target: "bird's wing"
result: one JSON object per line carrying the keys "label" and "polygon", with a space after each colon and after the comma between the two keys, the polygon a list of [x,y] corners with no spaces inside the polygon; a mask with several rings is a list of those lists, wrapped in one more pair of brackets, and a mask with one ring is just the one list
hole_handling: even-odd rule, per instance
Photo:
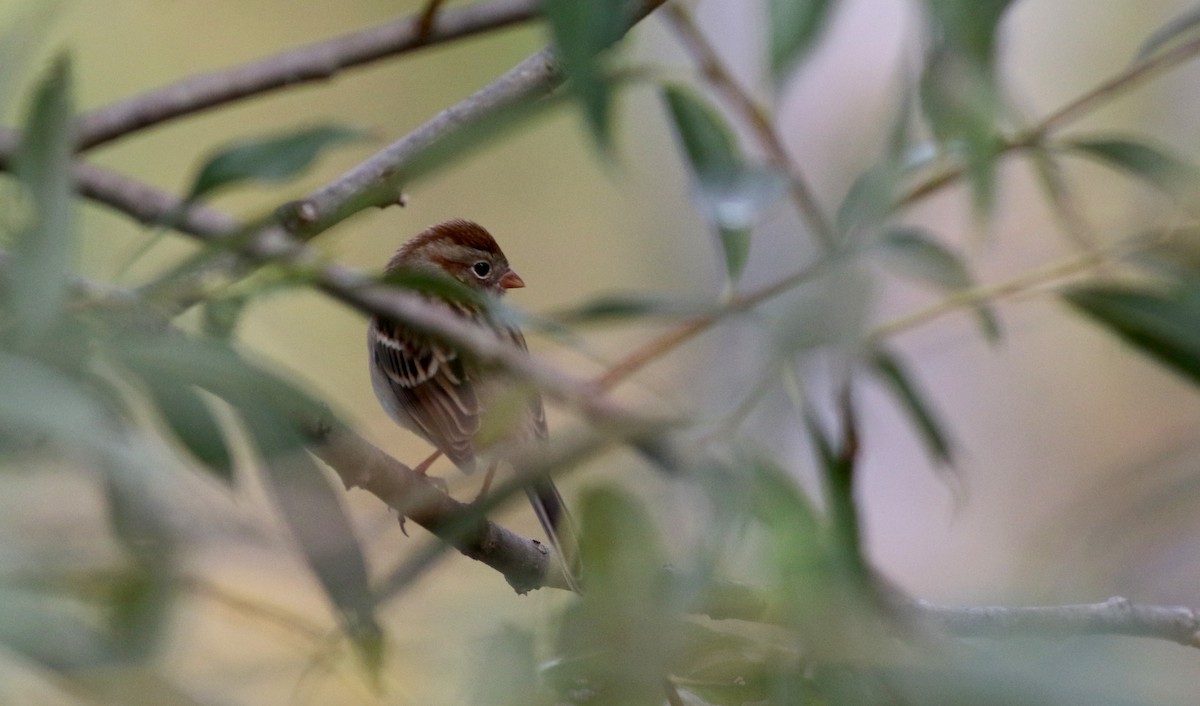
{"label": "bird's wing", "polygon": [[471,470],[475,456],[473,438],[479,429],[482,410],[479,397],[463,359],[456,350],[415,334],[389,321],[376,318],[371,329],[371,354],[398,404],[397,417],[407,417],[410,428],[425,438],[463,470]]}

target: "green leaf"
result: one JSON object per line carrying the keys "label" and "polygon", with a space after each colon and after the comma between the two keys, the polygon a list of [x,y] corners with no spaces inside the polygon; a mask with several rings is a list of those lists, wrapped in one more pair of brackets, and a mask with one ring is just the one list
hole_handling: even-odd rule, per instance
{"label": "green leaf", "polygon": [[353,529],[341,506],[339,496],[303,448],[302,429],[327,412],[306,395],[280,379],[253,366],[222,341],[180,338],[124,341],[112,348],[113,355],[141,378],[181,386],[194,385],[221,397],[235,407],[259,450],[269,483],[284,517],[307,562],[341,616],[348,634],[355,640],[369,668],[378,669],[383,636],[374,617],[374,597],[368,586],[366,565]]}
{"label": "green leaf", "polygon": [[14,170],[27,198],[30,211],[29,223],[18,235],[13,247],[13,262],[9,276],[10,288],[9,292],[20,340],[28,342],[39,338],[51,328],[67,297],[74,243],[73,237],[71,160],[74,153],[72,75],[70,61],[65,57],[59,57],[47,76],[38,86],[23,125],[23,140],[14,161]]}
{"label": "green leaf", "polygon": [[960,257],[925,231],[918,228],[901,227],[887,231],[880,242],[886,265],[899,274],[949,290],[967,288],[973,285],[973,279]]}
{"label": "green leaf", "polygon": [[1156,30],[1147,38],[1139,48],[1135,58],[1136,61],[1142,61],[1157,53],[1162,49],[1193,30],[1200,25],[1200,4],[1184,12]]}
{"label": "green leaf", "polygon": [[47,438],[64,444],[79,444],[93,448],[109,445],[116,433],[106,409],[90,392],[86,386],[37,360],[0,351],[0,431],[34,440]]}
{"label": "green leaf", "polygon": [[567,608],[559,634],[559,649],[564,661],[546,676],[563,691],[576,690],[581,683],[603,695],[603,703],[657,705],[662,699],[662,683],[678,645],[679,619],[672,606],[673,585],[669,575],[663,571],[664,551],[657,531],[645,507],[623,491],[601,487],[585,493],[579,505],[581,525],[580,546],[586,590],[581,599]]}
{"label": "green leaf", "polygon": [[280,424],[274,413],[267,409],[248,410],[243,408],[243,416],[260,449],[269,485],[283,516],[307,563],[320,582],[331,602],[337,610],[347,634],[354,642],[369,672],[376,677],[382,665],[383,634],[375,616],[375,598],[370,588],[366,563],[352,525],[341,505],[341,498],[308,454],[300,450],[284,451],[295,446],[293,432]]}
{"label": "green leaf", "polygon": [[942,148],[963,159],[971,189],[974,214],[980,218],[989,218],[994,207],[996,161],[1003,145],[999,121],[1002,116],[1003,100],[995,73],[996,36],[1000,23],[1013,0],[925,0],[930,34],[934,39],[927,55],[920,81],[921,108],[931,129]]}
{"label": "green leaf", "polygon": [[611,90],[600,60],[602,54],[620,40],[627,26],[626,3],[622,0],[544,0],[541,10],[548,23],[559,58],[571,82],[571,91],[580,102],[585,118],[598,147],[605,153],[611,148],[610,112],[611,106]]}
{"label": "green leaf", "polygon": [[673,672],[676,685],[704,699],[705,703],[721,706],[741,706],[748,703],[769,703],[771,695],[770,672],[785,664],[794,664],[798,655],[773,646],[769,642],[749,639],[743,636],[712,629],[690,622],[686,627],[685,652]]}
{"label": "green leaf", "polygon": [[470,703],[479,706],[531,706],[544,702],[538,698],[537,662],[534,649],[534,638],[531,632],[506,623],[484,639],[478,650],[476,662],[475,689]]}
{"label": "green leaf", "polygon": [[549,318],[560,323],[573,325],[646,318],[652,316],[680,317],[697,315],[709,310],[692,302],[676,301],[668,301],[647,295],[625,294],[615,294],[596,297],[580,305],[551,314]]}
{"label": "green leaf", "polygon": [[192,387],[166,381],[155,381],[151,382],[152,378],[144,378],[151,383],[150,393],[163,420],[187,450],[219,479],[228,484],[233,482],[233,457],[227,445],[219,423],[210,407]]}
{"label": "green leaf", "polygon": [[323,152],[333,147],[369,139],[368,135],[361,131],[335,125],[325,125],[302,129],[286,134],[244,141],[226,147],[207,159],[196,176],[186,198],[190,202],[203,198],[218,189],[248,182],[281,182],[301,176]]}
{"label": "green leaf", "polygon": [[8,18],[7,26],[0,28],[0,66],[5,67],[0,73],[0,115],[8,115],[7,107],[13,90],[17,88],[26,74],[25,70],[42,43],[64,3],[59,0],[45,0],[44,2],[16,5],[9,3],[8,7],[17,9]]}
{"label": "green leaf", "polygon": [[1101,323],[1128,343],[1196,384],[1200,384],[1200,287],[1169,286],[1164,288],[1124,286],[1105,284],[1087,284],[1070,289],[1063,296],[1067,303]]}
{"label": "green leaf", "polygon": [[702,183],[718,183],[730,181],[742,170],[743,160],[733,133],[724,119],[710,104],[694,92],[679,86],[669,86],[662,91],[678,137],[694,173]]}
{"label": "green leaf", "polygon": [[935,461],[945,464],[953,464],[953,452],[952,445],[931,405],[925,399],[925,395],[917,386],[897,358],[882,347],[875,351],[871,362],[874,370],[886,383],[903,410],[908,416],[919,433],[928,453]]}
{"label": "green leaf", "polygon": [[1014,0],[924,0],[937,41],[977,65],[990,70],[995,60],[996,35],[1001,21]]}
{"label": "green leaf", "polygon": [[973,211],[977,218],[990,217],[994,206],[996,162],[1003,146],[999,122],[1002,104],[990,67],[972,62],[942,46],[930,52],[920,80],[919,92],[922,112],[942,151],[957,157],[963,162],[971,189]]}
{"label": "green leaf", "polygon": [[[958,254],[948,248],[923,229],[912,227],[897,227],[884,234],[879,244],[885,265],[894,272],[908,278],[927,283],[944,290],[952,292],[968,289],[975,285],[975,280]],[[999,338],[1000,331],[998,322],[992,309],[984,301],[973,305],[986,339],[993,342]]]}
{"label": "green leaf", "polygon": [[782,84],[792,68],[802,60],[814,47],[836,4],[833,0],[769,0],[769,61],[771,72],[777,86]]}
{"label": "green leaf", "polygon": [[749,254],[751,229],[759,214],[784,192],[784,182],[776,172],[750,166],[745,162],[733,133],[722,116],[697,94],[678,86],[664,88],[663,95],[677,135],[695,178],[699,198],[707,218],[717,229],[728,274],[732,281],[736,281],[743,270]]}
{"label": "green leaf", "polygon": [[1195,194],[1197,185],[1200,185],[1200,168],[1173,155],[1165,149],[1141,140],[1122,137],[1102,137],[1086,139],[1076,139],[1065,144],[1068,148],[1101,161],[1111,166],[1129,173],[1176,197]]}

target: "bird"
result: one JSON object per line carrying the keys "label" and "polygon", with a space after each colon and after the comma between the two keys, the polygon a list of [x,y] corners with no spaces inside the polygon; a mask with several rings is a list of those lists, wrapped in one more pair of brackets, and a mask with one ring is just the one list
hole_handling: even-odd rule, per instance
{"label": "bird", "polygon": [[[481,454],[498,441],[480,439],[481,423],[491,407],[506,400],[501,399],[514,383],[499,370],[486,368],[464,351],[393,319],[374,315],[368,328],[370,376],[375,397],[393,420],[433,445],[435,452],[413,470],[424,475],[435,460],[443,454],[466,474],[474,471]],[[404,272],[418,277],[449,278],[477,297],[440,296],[430,287],[424,295],[447,306],[449,312],[487,328],[516,347],[527,351],[524,335],[517,326],[497,320],[489,311],[484,298],[499,299],[509,290],[526,286],[523,280],[511,266],[493,236],[478,223],[457,218],[428,227],[402,245],[386,265],[385,275]],[[569,587],[578,590],[573,555],[574,529],[561,494],[549,476],[530,482],[525,489],[531,505],[550,542],[561,559]],[[507,445],[533,443],[547,436],[547,423],[541,396],[530,392],[499,441]],[[485,495],[498,463],[491,461],[479,497]]]}

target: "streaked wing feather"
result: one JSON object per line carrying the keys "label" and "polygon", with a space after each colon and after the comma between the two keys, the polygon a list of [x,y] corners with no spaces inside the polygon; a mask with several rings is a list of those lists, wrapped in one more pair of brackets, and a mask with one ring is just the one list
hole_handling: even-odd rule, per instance
{"label": "streaked wing feather", "polygon": [[480,401],[460,356],[453,349],[407,332],[401,333],[391,322],[375,320],[377,333],[374,340],[373,355],[401,406],[415,426],[414,430],[440,450],[454,463],[465,470],[471,470],[475,456],[472,441],[479,428],[482,411]]}

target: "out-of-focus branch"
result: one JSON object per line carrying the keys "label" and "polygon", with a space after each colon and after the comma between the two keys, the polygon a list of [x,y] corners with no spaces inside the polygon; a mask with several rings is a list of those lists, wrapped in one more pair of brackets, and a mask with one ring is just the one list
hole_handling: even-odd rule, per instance
{"label": "out-of-focus branch", "polygon": [[[1066,103],[1015,137],[1006,141],[1001,149],[1001,153],[1025,149],[1044,141],[1047,136],[1062,129],[1122,94],[1174,67],[1196,58],[1200,53],[1200,37],[1183,43],[1135,63],[1125,71],[1103,82]],[[944,170],[913,186],[895,201],[891,211],[898,212],[959,181],[965,173],[965,167],[955,166]]]}
{"label": "out-of-focus branch", "polygon": [[724,65],[714,48],[693,20],[689,12],[680,4],[671,4],[664,9],[664,16],[711,86],[750,129],[766,154],[771,165],[786,177],[793,202],[817,239],[827,248],[833,245],[834,233],[807,180],[786,149],[765,109],[740,86]]}
{"label": "out-of-focus branch", "polygon": [[1190,607],[1134,604],[1125,598],[1115,597],[1104,602],[1094,604],[1036,607],[948,607],[919,602],[913,607],[917,615],[950,634],[961,637],[1007,638],[1037,636],[1059,639],[1084,635],[1109,635],[1143,637],[1166,640],[1187,646],[1200,648],[1200,614]]}
{"label": "out-of-focus branch", "polygon": [[540,6],[539,0],[492,0],[471,6],[439,12],[423,25],[424,16],[420,14],[332,39],[293,49],[242,65],[197,75],[96,110],[82,117],[78,126],[78,149],[86,150],[160,123],[287,87],[329,79],[340,71],[424,47],[503,27],[537,17]]}

